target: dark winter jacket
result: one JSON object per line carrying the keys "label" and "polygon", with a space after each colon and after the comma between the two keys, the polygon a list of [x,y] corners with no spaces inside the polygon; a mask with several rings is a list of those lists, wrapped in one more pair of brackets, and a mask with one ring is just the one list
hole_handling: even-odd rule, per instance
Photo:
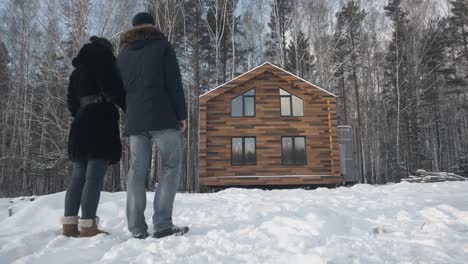
{"label": "dark winter jacket", "polygon": [[173,48],[164,35],[155,26],[143,25],[134,28],[128,31],[123,35],[121,51],[117,59],[126,92],[127,112],[127,131],[130,135],[148,131],[176,128],[178,128],[178,121],[187,119],[187,112],[179,65]]}
{"label": "dark winter jacket", "polygon": [[[78,55],[73,61],[74,70],[71,75],[68,90],[67,101],[70,112],[74,119],[72,123],[69,136],[68,149],[69,156],[72,161],[92,159],[109,160],[111,164],[118,162],[121,157],[121,150],[122,150],[119,127],[119,114],[116,105],[125,110],[125,93],[119,72],[116,66],[116,59],[111,51],[95,43],[91,43],[83,46]],[[83,97],[99,99],[97,103],[83,105]]]}

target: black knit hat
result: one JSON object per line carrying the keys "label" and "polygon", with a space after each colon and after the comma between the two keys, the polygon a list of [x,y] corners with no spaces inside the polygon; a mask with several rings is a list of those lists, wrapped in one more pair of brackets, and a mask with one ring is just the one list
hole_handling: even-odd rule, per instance
{"label": "black knit hat", "polygon": [[140,12],[142,13],[138,13],[134,18],[133,17],[132,24],[134,27],[139,26],[144,24],[148,24],[155,25],[155,20],[151,14],[144,12]]}

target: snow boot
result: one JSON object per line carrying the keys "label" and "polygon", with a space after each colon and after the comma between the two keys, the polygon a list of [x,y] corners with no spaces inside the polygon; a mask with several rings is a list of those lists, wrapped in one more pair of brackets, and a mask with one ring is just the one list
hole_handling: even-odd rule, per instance
{"label": "snow boot", "polygon": [[149,237],[149,236],[148,232],[143,233],[133,234],[133,238],[138,239],[144,240],[145,239]]}
{"label": "snow boot", "polygon": [[99,216],[94,219],[81,219],[79,220],[80,228],[80,237],[91,237],[95,236],[99,234],[104,234],[108,235],[109,233],[98,229],[99,220]]}
{"label": "snow boot", "polygon": [[181,236],[189,232],[189,228],[187,227],[178,227],[173,225],[172,227],[158,231],[153,234],[153,238],[162,238],[168,236],[174,235],[177,236]]}
{"label": "snow boot", "polygon": [[80,234],[78,230],[78,221],[79,217],[77,216],[64,216],[61,218],[62,228],[62,234],[67,237],[78,237]]}

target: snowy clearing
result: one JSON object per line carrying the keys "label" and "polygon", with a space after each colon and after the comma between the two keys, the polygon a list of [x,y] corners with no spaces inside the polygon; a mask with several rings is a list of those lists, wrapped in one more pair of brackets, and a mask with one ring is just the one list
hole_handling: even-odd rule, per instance
{"label": "snowy clearing", "polygon": [[[125,193],[103,193],[99,210],[103,229],[111,232],[110,236],[101,235],[93,238],[68,238],[56,235],[60,232],[58,220],[62,213],[64,193],[60,193],[39,197],[34,202],[22,202],[18,207],[14,205],[15,215],[7,218],[8,199],[0,199],[0,263],[191,263],[432,263],[468,263],[468,182],[444,182],[427,184],[405,183],[381,186],[357,185],[351,188],[304,190],[276,190],[272,191],[232,189],[213,194],[179,194],[176,199],[175,210],[175,224],[190,225],[192,231],[185,236],[142,240],[131,239],[126,227],[125,212]],[[152,212],[152,203],[148,203],[146,215],[149,224]],[[147,193],[148,201],[152,201],[154,193]]]}

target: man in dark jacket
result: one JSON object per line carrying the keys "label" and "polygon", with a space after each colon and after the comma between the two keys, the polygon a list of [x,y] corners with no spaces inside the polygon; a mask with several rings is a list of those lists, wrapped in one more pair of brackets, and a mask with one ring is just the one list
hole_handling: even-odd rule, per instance
{"label": "man in dark jacket", "polygon": [[162,168],[158,186],[154,199],[154,208],[153,223],[155,232],[153,237],[159,238],[171,235],[182,235],[188,232],[188,227],[176,227],[172,221],[173,204],[179,182],[181,147],[180,133],[184,131],[186,127],[187,112],[179,65],[173,48],[162,32],[156,28],[154,19],[149,13],[138,13],[132,21],[133,28],[123,34],[121,51],[118,57],[118,66],[121,72],[126,92],[127,114],[127,130],[130,137],[130,168],[128,177],[127,204],[127,212],[128,228],[135,238],[146,238],[148,234],[144,213],[146,206],[146,196],[145,185],[149,167],[152,143],[157,144]]}

